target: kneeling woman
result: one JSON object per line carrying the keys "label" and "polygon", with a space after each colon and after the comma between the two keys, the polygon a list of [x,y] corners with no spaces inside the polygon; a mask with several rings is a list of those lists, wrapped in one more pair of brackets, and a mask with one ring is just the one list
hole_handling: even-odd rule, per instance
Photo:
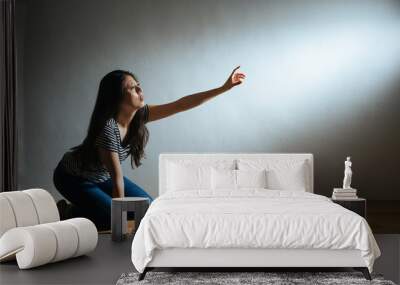
{"label": "kneeling woman", "polygon": [[222,86],[211,90],[186,96],[170,103],[159,105],[147,105],[144,100],[143,93],[138,80],[135,75],[127,71],[117,70],[111,72],[104,76],[100,83],[98,94],[86,137],[81,144],[73,148],[65,154],[55,169],[53,178],[55,186],[62,195],[71,202],[72,206],[66,214],[64,201],[58,204],[62,218],[79,217],[86,217],[92,220],[100,230],[110,229],[111,199],[117,197],[133,196],[138,197],[148,197],[150,202],[154,199],[140,187],[123,175],[121,162],[131,155],[132,168],[140,166],[149,135],[146,123],[164,118],[195,107],[241,83],[246,76],[242,73],[237,71],[239,67],[236,67]]}

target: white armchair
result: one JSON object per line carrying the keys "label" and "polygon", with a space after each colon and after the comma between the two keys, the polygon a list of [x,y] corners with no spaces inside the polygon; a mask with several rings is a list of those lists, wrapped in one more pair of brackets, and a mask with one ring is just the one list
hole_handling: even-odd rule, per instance
{"label": "white armchair", "polygon": [[5,192],[0,193],[0,262],[16,259],[20,269],[26,269],[83,255],[95,249],[98,239],[98,235],[96,227],[90,220],[83,218],[76,218],[63,221],[60,221],[59,213],[54,200],[48,192],[42,189],[28,189],[30,190]]}

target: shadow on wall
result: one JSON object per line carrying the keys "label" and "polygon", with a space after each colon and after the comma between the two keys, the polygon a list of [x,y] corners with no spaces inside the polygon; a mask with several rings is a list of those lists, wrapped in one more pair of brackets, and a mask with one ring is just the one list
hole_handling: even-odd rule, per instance
{"label": "shadow on wall", "polygon": [[[361,197],[377,200],[385,200],[389,196],[394,200],[400,200],[399,164],[400,158],[400,122],[398,118],[400,103],[400,72],[397,79],[380,92],[375,100],[366,101],[362,108],[353,111],[347,114],[343,114],[338,110],[329,110],[330,114],[326,114],[326,118],[315,118],[315,122],[303,127],[297,136],[293,136],[288,129],[288,135],[283,137],[280,142],[267,149],[256,149],[260,152],[309,152],[314,154],[315,193],[330,196],[334,187],[341,187],[344,175],[344,163],[346,156],[351,156],[353,163],[353,174],[352,187],[357,188]],[[383,190],[387,193],[384,198],[380,195]],[[246,152],[247,147],[239,151]]]}
{"label": "shadow on wall", "polygon": [[[400,184],[398,177],[400,154],[400,122],[398,118],[400,103],[400,74],[395,83],[379,94],[379,99],[366,104],[364,109],[359,110],[348,120],[342,120],[341,126],[335,127],[330,131],[323,130],[324,141],[330,142],[330,149],[323,148],[328,144],[321,143],[320,151],[315,151],[317,172],[316,181],[318,192],[329,194],[332,187],[341,185],[344,167],[343,161],[347,155],[351,155],[353,163],[353,187],[358,188],[360,196],[378,200],[382,199],[381,192],[391,193],[391,195],[385,195],[393,200],[400,200]],[[321,164],[325,165],[324,169],[317,167]],[[336,161],[329,161],[337,157]]]}

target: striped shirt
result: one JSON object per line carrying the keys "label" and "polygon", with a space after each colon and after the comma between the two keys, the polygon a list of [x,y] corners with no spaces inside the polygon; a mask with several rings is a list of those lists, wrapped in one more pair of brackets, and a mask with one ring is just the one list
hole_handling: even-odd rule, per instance
{"label": "striped shirt", "polygon": [[[118,153],[120,162],[124,161],[130,154],[130,145],[123,145],[118,125],[115,119],[113,118],[107,120],[102,131],[95,140],[95,146],[103,148],[110,151]],[[88,170],[83,170],[79,168],[80,162],[74,152],[70,151],[65,153],[61,161],[61,164],[67,173],[84,178],[90,181],[97,183],[103,182],[111,178],[110,174],[106,168],[102,165],[98,165],[92,169]],[[146,104],[141,110],[143,116],[146,123],[148,122],[148,105]]]}

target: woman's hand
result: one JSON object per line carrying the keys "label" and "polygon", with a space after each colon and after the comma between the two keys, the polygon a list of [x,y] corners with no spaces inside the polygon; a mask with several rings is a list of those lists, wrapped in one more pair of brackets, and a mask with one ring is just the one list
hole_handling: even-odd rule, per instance
{"label": "woman's hand", "polygon": [[247,76],[243,73],[239,71],[237,71],[240,67],[241,66],[237,66],[232,72],[226,82],[224,83],[223,88],[228,90],[229,89],[242,83],[246,77]]}

